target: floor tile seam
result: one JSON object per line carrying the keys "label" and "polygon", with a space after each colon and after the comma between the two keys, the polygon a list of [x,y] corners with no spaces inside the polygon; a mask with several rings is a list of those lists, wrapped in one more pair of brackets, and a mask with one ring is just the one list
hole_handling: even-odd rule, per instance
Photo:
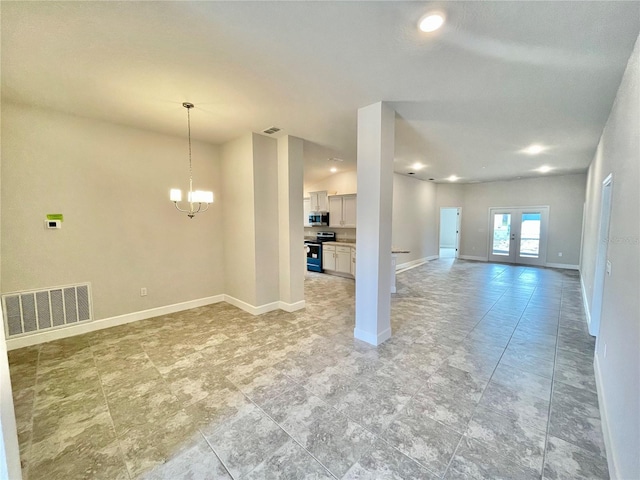
{"label": "floor tile seam", "polygon": [[[556,361],[558,353],[559,346],[559,342],[557,340],[554,355],[554,363],[552,372],[551,383],[551,395],[549,404],[548,411],[547,425],[545,435],[545,441],[543,453],[543,458],[542,475],[544,476],[545,469],[547,460],[547,450],[550,432],[552,410],[555,387]],[[561,309],[564,299],[564,287],[561,291]],[[556,331],[556,337],[559,332],[559,322]]]}
{"label": "floor tile seam", "polygon": [[595,456],[607,462],[606,451],[603,450],[602,453],[597,452],[584,446],[579,445],[572,440],[562,435],[557,435],[549,433],[548,437],[554,437],[559,439],[582,451]]}
{"label": "floor tile seam", "polygon": [[[302,449],[327,471],[327,473],[337,480],[338,480],[338,477],[314,455],[308,450],[292,435],[278,422],[270,415],[259,405],[246,395],[246,394],[242,394],[263,414],[276,425],[286,434],[288,438],[292,440]],[[242,476],[248,475],[256,469],[260,464],[253,469]],[[323,400],[319,399],[324,403],[330,408],[335,408],[330,405]],[[216,455],[220,458],[211,445],[209,444],[212,449]],[[275,399],[281,395],[279,395],[273,398]],[[354,465],[352,464],[349,469]],[[209,443],[208,439],[206,443]],[[357,463],[358,459],[354,464]],[[224,467],[228,470],[228,468]],[[234,478],[231,474],[230,475]]]}
{"label": "floor tile seam", "polygon": [[[540,461],[540,466],[536,468],[522,462],[519,456],[509,456],[503,453],[498,449],[493,447],[492,444],[483,440],[469,437],[466,432],[462,436],[460,443],[465,439],[466,439],[472,442],[477,442],[487,450],[507,463],[512,463],[526,469],[535,469],[542,479],[544,469],[544,462]],[[454,452],[450,463],[452,463],[455,456]],[[454,466],[452,469],[458,471]],[[542,433],[541,431],[536,429],[537,431]],[[496,411],[492,409],[492,411]]]}
{"label": "floor tile seam", "polygon": [[563,385],[575,388],[579,390],[583,390],[586,392],[592,393],[597,395],[597,388],[592,389],[581,386],[577,386],[568,382],[559,380],[554,380],[554,382],[563,384]]}
{"label": "floor tile seam", "polygon": [[32,405],[30,415],[30,436],[27,448],[26,460],[26,476],[28,477],[29,468],[31,464],[31,458],[33,443],[33,432],[35,412],[37,401],[38,392],[37,388],[38,382],[38,371],[40,363],[41,348],[38,348],[38,353],[36,363],[36,368],[34,384],[34,392],[32,401]]}
{"label": "floor tile seam", "polygon": [[105,406],[106,407],[115,441],[117,445],[119,455],[122,462],[126,470],[129,479],[133,480],[134,478],[126,461],[121,445],[120,439],[118,435],[115,427],[115,423],[112,416],[111,411],[104,387],[102,379],[102,375],[97,367],[97,361],[92,351],[92,356],[95,367],[98,373],[100,388]]}
{"label": "floor tile seam", "polygon": [[[432,468],[420,462],[401,450],[390,442],[387,438],[381,435],[376,435],[374,434],[378,440],[379,440],[389,447],[419,466],[424,469],[429,473],[438,478],[444,477],[444,472],[442,475],[438,475]],[[445,427],[449,428],[449,427],[434,419],[435,422],[445,426]]]}
{"label": "floor tile seam", "polygon": [[213,454],[218,460],[224,469],[228,474],[230,478],[235,480],[235,478],[223,460],[220,456],[215,450],[213,446],[206,437],[202,431],[201,428],[198,428],[198,432],[203,438],[209,448]]}

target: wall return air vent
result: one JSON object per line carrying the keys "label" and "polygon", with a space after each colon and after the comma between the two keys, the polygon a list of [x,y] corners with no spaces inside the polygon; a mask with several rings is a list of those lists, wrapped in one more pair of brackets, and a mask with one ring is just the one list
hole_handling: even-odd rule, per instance
{"label": "wall return air vent", "polygon": [[72,325],[92,319],[92,304],[90,283],[79,284],[39,290],[32,290],[2,294],[2,304],[5,322],[5,330],[7,337],[12,337]]}

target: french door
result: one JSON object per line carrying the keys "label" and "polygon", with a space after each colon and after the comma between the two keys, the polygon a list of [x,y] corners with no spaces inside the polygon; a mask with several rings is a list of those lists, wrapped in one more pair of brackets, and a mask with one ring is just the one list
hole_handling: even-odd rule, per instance
{"label": "french door", "polygon": [[547,233],[549,206],[541,207],[505,208],[490,208],[489,217],[490,232],[489,245],[489,261],[531,265],[546,265],[546,255]]}

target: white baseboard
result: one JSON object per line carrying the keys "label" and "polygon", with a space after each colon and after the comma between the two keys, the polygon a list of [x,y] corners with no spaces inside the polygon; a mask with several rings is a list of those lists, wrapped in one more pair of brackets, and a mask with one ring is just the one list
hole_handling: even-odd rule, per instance
{"label": "white baseboard", "polygon": [[269,312],[275,310],[279,309],[279,302],[273,302],[265,304],[258,306],[254,306],[248,303],[226,294],[224,296],[224,300],[228,303],[237,307],[253,315],[258,315]]}
{"label": "white baseboard", "polygon": [[601,420],[601,424],[610,478],[615,479],[621,478],[619,472],[617,465],[617,457],[611,442],[611,433],[607,416],[606,399],[603,392],[602,379],[597,353],[594,357],[594,367],[597,395],[598,395],[599,409]]}
{"label": "white baseboard", "polygon": [[400,271],[404,271],[424,264],[428,262],[439,258],[438,254],[431,256],[425,257],[400,264],[396,264],[396,273],[400,273]]}
{"label": "white baseboard", "polygon": [[564,269],[575,270],[579,270],[579,265],[568,264],[556,263],[547,263],[546,262],[545,267],[550,268]]}
{"label": "white baseboard", "polygon": [[463,255],[459,255],[459,258],[463,260],[467,260],[478,261],[486,262],[488,261],[488,257],[477,256]]}
{"label": "white baseboard", "polygon": [[305,308],[305,301],[290,303],[278,301],[256,307],[228,295],[218,295],[170,305],[92,321],[71,326],[65,326],[31,334],[26,334],[22,336],[6,340],[7,351],[87,333],[130,323],[137,321],[164,315],[225,301],[253,315],[258,315],[279,309],[289,312],[296,311]]}
{"label": "white baseboard", "polygon": [[107,318],[92,321],[71,326],[65,326],[6,340],[7,349],[11,350],[47,342],[104,329],[158,316],[166,315],[177,312],[224,301],[224,295],[218,295],[174,304]]}
{"label": "white baseboard", "polygon": [[586,289],[581,271],[580,279],[582,299],[583,299],[583,306],[588,326],[588,331],[591,332],[591,318]]}
{"label": "white baseboard", "polygon": [[354,331],[354,337],[358,339],[366,342],[372,345],[377,346],[381,344],[385,341],[391,337],[391,329],[389,328],[382,332],[377,334],[368,332],[355,328]]}
{"label": "white baseboard", "polygon": [[303,300],[298,302],[292,303],[287,303],[280,301],[279,304],[279,308],[284,311],[289,312],[293,312],[299,310],[304,309],[307,303]]}

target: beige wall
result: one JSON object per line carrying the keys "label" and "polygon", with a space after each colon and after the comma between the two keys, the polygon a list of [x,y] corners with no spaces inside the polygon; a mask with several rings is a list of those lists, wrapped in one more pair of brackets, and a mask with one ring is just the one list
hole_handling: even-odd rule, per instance
{"label": "beige wall", "polygon": [[265,305],[279,300],[279,243],[280,239],[278,223],[278,173],[277,140],[253,133],[254,198],[255,220],[256,270],[256,301],[255,306]]}
{"label": "beige wall", "polygon": [[[186,189],[188,182],[187,139],[157,134],[26,106],[2,103],[2,258],[0,267],[3,292],[50,287],[89,281],[92,285],[95,318],[99,319],[202,298],[223,293],[221,212],[219,151],[217,147],[197,142],[193,144],[194,187],[215,191],[216,201],[208,211],[192,219],[176,211],[168,196],[170,187]],[[43,227],[47,213],[63,213],[64,219],[61,230],[48,230]],[[146,297],[140,297],[140,287],[149,289]]]}
{"label": "beige wall", "polygon": [[392,234],[392,242],[394,247],[410,250],[410,254],[398,254],[397,264],[400,264],[438,255],[438,217],[436,197],[436,184],[409,177],[404,175],[394,174]]}
{"label": "beige wall", "polygon": [[254,191],[253,158],[253,134],[247,134],[233,141],[224,144],[222,148],[222,176],[224,204],[223,209],[223,227],[217,234],[224,238],[224,257],[223,261],[225,274],[224,293],[251,305],[256,305],[255,264],[255,214]]}
{"label": "beige wall", "polygon": [[640,478],[640,251],[640,120],[640,36],[628,65],[588,174],[585,215],[584,242],[581,272],[589,306],[593,293],[602,189],[602,182],[609,174],[613,174],[612,203],[607,250],[607,257],[612,266],[611,275],[605,277],[601,322],[596,349],[596,371],[610,471],[613,478]]}
{"label": "beige wall", "polygon": [[[488,217],[490,207],[549,206],[549,217],[547,255],[546,262],[550,264],[561,264],[577,266],[579,262],[586,175],[581,174],[532,178],[518,180],[459,185],[438,185],[438,207],[462,206],[462,222],[460,256],[487,259],[489,246]],[[562,252],[563,256],[558,258],[558,252]]]}

